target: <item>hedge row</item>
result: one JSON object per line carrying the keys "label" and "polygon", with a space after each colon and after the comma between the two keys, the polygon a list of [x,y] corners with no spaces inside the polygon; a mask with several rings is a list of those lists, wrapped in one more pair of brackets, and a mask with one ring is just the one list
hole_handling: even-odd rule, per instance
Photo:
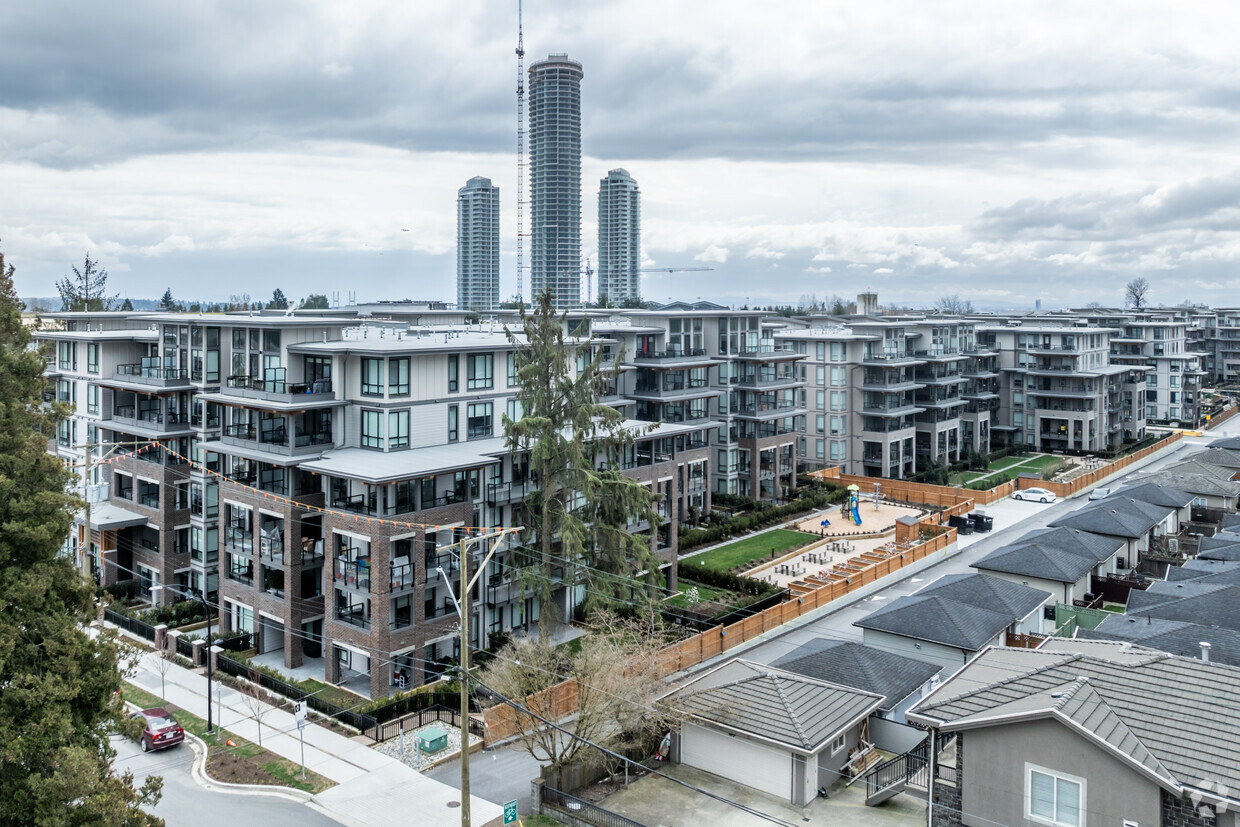
{"label": "hedge row", "polygon": [[735,575],[729,572],[716,571],[704,566],[695,566],[691,558],[682,562],[680,576],[690,581],[747,595],[763,596],[779,590],[776,586],[768,582]]}
{"label": "hedge row", "polygon": [[842,502],[848,496],[845,489],[825,486],[816,490],[803,493],[791,502],[779,506],[751,501],[754,510],[747,514],[726,518],[708,525],[680,532],[677,549],[681,552],[703,545],[719,542],[727,538],[786,521],[796,516]]}

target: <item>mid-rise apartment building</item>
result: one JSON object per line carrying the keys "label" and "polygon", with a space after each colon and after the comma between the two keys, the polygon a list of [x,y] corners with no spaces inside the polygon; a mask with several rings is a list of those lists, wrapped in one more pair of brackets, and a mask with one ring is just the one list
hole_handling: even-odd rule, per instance
{"label": "mid-rise apartment building", "polygon": [[[223,628],[250,632],[259,655],[280,652],[287,668],[320,661],[325,679],[383,696],[402,676],[430,678],[458,653],[453,596],[460,564],[447,547],[470,532],[522,523],[522,501],[538,485],[523,454],[508,450],[501,417],[520,419],[514,345],[502,331],[476,325],[433,328],[313,316],[133,314],[52,314],[56,328],[38,334],[57,348],[48,372],[57,394],[78,404],[51,447],[76,466],[92,451],[91,545],[95,571],[103,584],[134,578],[148,597],[166,603],[198,590],[221,609]],[[694,510],[708,511],[712,421],[687,418],[680,422],[626,420],[633,441],[618,456],[597,458],[657,492],[661,525],[630,524],[629,533],[647,533],[675,588],[677,524]],[[491,558],[474,594],[473,646],[486,647],[492,633],[532,629],[544,611],[532,591],[518,582],[519,543],[508,542]],[[570,618],[590,587],[580,570],[566,563],[555,572],[556,615]],[[622,410],[636,401],[613,399]]]}

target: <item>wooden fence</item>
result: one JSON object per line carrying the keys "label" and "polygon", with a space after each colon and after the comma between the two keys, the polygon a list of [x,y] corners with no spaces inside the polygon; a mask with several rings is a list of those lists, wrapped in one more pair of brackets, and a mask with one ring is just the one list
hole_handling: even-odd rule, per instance
{"label": "wooden fence", "polygon": [[1183,439],[1183,433],[1175,432],[1144,448],[1111,462],[1068,482],[1050,482],[1028,477],[1019,477],[1017,481],[1021,490],[1031,487],[1041,487],[1051,491],[1061,498],[1073,495],[1101,481],[1123,469]]}
{"label": "wooden fence", "polygon": [[[856,571],[816,588],[810,589],[787,601],[725,626],[714,627],[664,649],[659,656],[659,674],[664,677],[704,662],[869,584],[929,555],[947,548],[956,541],[955,529],[947,528],[934,537],[886,559],[876,560],[863,555],[849,561],[859,566]],[[574,681],[565,681],[526,699],[525,705],[544,717],[555,720],[575,712],[578,699],[578,687]],[[487,745],[518,734],[520,728],[515,711],[507,705],[497,705],[484,711]]]}

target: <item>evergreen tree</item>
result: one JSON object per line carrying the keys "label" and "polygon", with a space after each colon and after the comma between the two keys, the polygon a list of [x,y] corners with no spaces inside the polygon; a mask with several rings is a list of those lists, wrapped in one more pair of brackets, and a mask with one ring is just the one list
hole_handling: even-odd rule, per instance
{"label": "evergreen tree", "polygon": [[[0,823],[62,825],[160,825],[163,821],[142,812],[141,806],[158,802],[162,781],[155,776],[135,790],[132,773],[115,774],[108,734],[132,729],[117,691],[122,684],[118,665],[124,648],[112,632],[91,639],[84,630],[93,613],[93,588],[58,550],[70,533],[76,501],[65,493],[69,476],[63,465],[46,451],[47,434],[54,433],[59,409],[47,410],[42,406],[43,360],[27,346],[31,337],[21,321],[11,266],[6,268],[0,255],[0,423],[0,611],[0,803]],[[101,298],[91,286],[92,301]]]}
{"label": "evergreen tree", "polygon": [[272,300],[268,303],[267,308],[272,309],[284,310],[288,309],[289,305],[288,301],[281,289],[277,288],[273,291]]}
{"label": "evergreen tree", "polygon": [[304,309],[328,309],[329,305],[327,297],[321,294],[310,294],[302,303],[301,307]]}
{"label": "evergreen tree", "polygon": [[539,556],[526,581],[537,589],[540,601],[539,640],[546,641],[554,621],[552,571],[567,560],[565,584],[575,583],[574,566],[589,556],[595,560],[586,571],[594,593],[616,591],[615,579],[594,577],[596,568],[626,574],[645,569],[654,577],[650,537],[629,535],[624,525],[645,518],[655,527],[658,522],[650,489],[611,470],[596,470],[596,459],[603,458],[614,466],[634,443],[634,434],[623,426],[623,417],[617,410],[598,401],[613,372],[591,356],[591,343],[570,342],[565,335],[565,315],[556,313],[549,290],[539,295],[533,312],[519,307],[524,338],[505,329],[516,351],[515,365],[520,385],[517,398],[523,415],[516,423],[505,413],[503,420],[508,447],[515,453],[529,452],[529,468],[540,487],[526,501],[530,518],[526,525],[537,538]]}
{"label": "evergreen tree", "polygon": [[161,299],[159,305],[160,310],[168,312],[174,312],[178,309],[177,304],[171,292],[170,288],[167,288]]}
{"label": "evergreen tree", "polygon": [[108,274],[106,270],[100,266],[97,259],[92,260],[87,252],[82,269],[72,265],[72,276],[67,275],[56,284],[62,300],[62,311],[90,311],[94,312],[111,310],[117,296],[106,296],[105,291]]}
{"label": "evergreen tree", "polygon": [[133,311],[134,309],[131,301],[129,298],[125,298],[120,308],[121,311]]}

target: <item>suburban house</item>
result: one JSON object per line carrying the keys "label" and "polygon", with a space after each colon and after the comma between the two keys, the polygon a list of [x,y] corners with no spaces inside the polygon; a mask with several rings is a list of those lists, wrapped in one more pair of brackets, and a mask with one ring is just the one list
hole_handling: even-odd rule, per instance
{"label": "suburban house", "polygon": [[1194,505],[1217,510],[1224,513],[1235,513],[1240,492],[1240,483],[1232,479],[1233,473],[1228,469],[1205,462],[1185,461],[1157,471],[1140,474],[1130,479],[1133,483],[1153,481],[1193,494],[1198,498]]}
{"label": "suburban house", "polygon": [[1217,532],[1213,537],[1202,537],[1199,541],[1197,559],[1209,561],[1240,561],[1240,534],[1230,531]]}
{"label": "suburban house", "polygon": [[1240,631],[1185,621],[1158,619],[1148,616],[1143,617],[1112,614],[1093,630],[1079,629],[1077,639],[1126,642],[1184,657],[1192,657],[1240,667]]}
{"label": "suburban house", "polygon": [[1206,621],[1215,626],[1240,631],[1240,585],[1205,578],[1200,580],[1180,581],[1156,581],[1143,591],[1134,589],[1129,594],[1125,616],[1182,621],[1197,623]]}
{"label": "suburban house", "polygon": [[1173,516],[1168,525],[1167,534],[1178,534],[1192,519],[1192,506],[1197,497],[1193,494],[1164,485],[1152,482],[1145,482],[1122,486],[1103,501],[1113,500],[1131,499],[1157,506],[1173,509]]}
{"label": "suburban house", "polygon": [[1047,528],[1028,533],[1013,543],[990,553],[972,565],[978,570],[1005,580],[1049,592],[1060,602],[1070,605],[1093,591],[1090,577],[1118,573],[1121,569],[1120,563],[1127,544],[1120,539],[1069,528]]}
{"label": "suburban house", "polygon": [[1050,825],[1054,827],[1235,827],[1240,798],[1240,667],[1175,656],[1128,644],[1055,639],[1039,650],[987,650],[910,711],[909,719],[931,729],[931,826]]}
{"label": "suburban house", "polygon": [[781,669],[808,677],[882,696],[883,703],[871,716],[869,723],[870,739],[878,748],[899,754],[908,751],[924,739],[924,732],[908,726],[904,713],[934,687],[940,668],[936,665],[853,642],[823,638],[817,638],[795,649],[771,664]]}
{"label": "suburban house", "polygon": [[1052,593],[985,574],[945,575],[912,595],[901,597],[853,624],[863,629],[863,644],[928,662],[954,671],[988,646],[1005,645],[1010,637],[1043,633],[1043,606],[1054,601]]}
{"label": "suburban house", "polygon": [[884,697],[738,658],[687,683],[663,699],[663,703],[682,719],[674,760],[790,801],[798,807],[811,802],[820,787],[828,788],[843,776],[861,772],[877,755],[866,738],[867,718],[884,703]]}
{"label": "suburban house", "polygon": [[1175,518],[1176,508],[1155,505],[1131,498],[1109,498],[1095,501],[1050,523],[1050,527],[1066,527],[1121,540],[1127,545],[1121,556],[1125,559],[1122,568],[1137,568],[1144,553],[1150,550],[1155,540],[1159,540],[1170,531],[1169,526]]}

